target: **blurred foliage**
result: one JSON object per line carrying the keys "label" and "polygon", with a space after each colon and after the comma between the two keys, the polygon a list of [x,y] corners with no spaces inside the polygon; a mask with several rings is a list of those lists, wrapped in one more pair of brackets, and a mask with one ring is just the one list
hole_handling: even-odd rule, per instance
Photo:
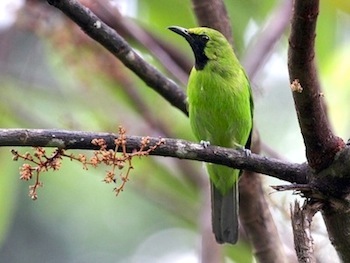
{"label": "blurred foliage", "polygon": [[[0,237],[1,245],[0,258],[5,262],[197,262],[199,218],[202,198],[195,180],[204,175],[201,164],[158,157],[149,157],[134,161],[134,169],[124,192],[117,197],[112,193],[113,186],[102,183],[105,168],[83,170],[80,165],[66,160],[59,172],[43,174],[44,187],[39,190],[39,199],[35,203],[26,196],[30,182],[18,182],[18,168],[22,163],[12,161],[8,148],[0,149],[2,173],[0,179],[1,190]],[[172,107],[97,44],[82,34],[79,28],[69,21],[54,8],[30,0],[19,13],[16,24],[0,33],[0,82],[2,93],[0,100],[0,119],[1,127],[51,128],[116,132],[118,125],[123,125],[129,134],[157,136],[165,134],[170,137],[193,139],[187,119],[180,111]],[[287,31],[260,72],[252,82],[255,95],[256,120],[263,142],[297,163],[305,159],[303,146],[290,93],[286,57],[288,32]],[[350,25],[348,1],[322,1],[316,41],[318,65],[332,122],[337,133],[348,138],[350,129],[348,107],[350,78],[348,73],[350,50],[348,31]],[[166,29],[169,25],[196,26],[190,0],[169,0],[165,1],[147,0],[137,1],[118,1],[131,8],[125,15],[130,16],[140,25],[168,44],[181,50],[187,57],[192,59],[191,51],[183,41]],[[255,34],[262,29],[271,12],[281,2],[274,0],[263,1],[251,0],[247,1],[231,0],[225,1],[231,18],[236,48],[239,54],[243,54],[251,39],[247,37]],[[250,248],[243,240],[238,246],[228,248],[227,255],[237,262],[252,262],[252,253]],[[135,40],[128,39],[147,60],[166,73],[160,62]],[[152,117],[152,125],[145,117],[132,92],[142,99]],[[271,201],[280,204],[280,195],[273,195]],[[287,197],[280,209],[289,210]],[[282,229],[288,224],[283,217],[279,224]]]}

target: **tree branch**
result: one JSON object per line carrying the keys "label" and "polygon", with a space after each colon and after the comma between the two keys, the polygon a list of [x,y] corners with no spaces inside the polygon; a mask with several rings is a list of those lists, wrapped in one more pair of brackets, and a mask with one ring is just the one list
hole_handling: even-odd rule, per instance
{"label": "tree branch", "polygon": [[[197,21],[200,26],[207,26],[215,29],[219,31],[224,35],[231,45],[233,45],[233,39],[230,22],[229,20],[227,11],[224,2],[221,0],[209,0],[205,1],[199,0],[192,0],[193,8],[196,15]],[[202,219],[202,245],[201,258],[204,263],[215,262],[219,262],[223,261],[223,254],[219,247],[216,245],[213,246],[213,240],[211,220],[211,213],[210,196],[208,187],[208,183],[202,187],[202,200],[204,200],[204,204],[201,215]],[[211,251],[214,250],[214,253],[208,253],[208,251]],[[205,194],[209,194],[206,197]],[[208,235],[210,237],[208,240]]]}
{"label": "tree branch", "polygon": [[243,209],[240,210],[240,221],[246,231],[248,240],[252,243],[255,256],[260,262],[279,263],[284,263],[288,262],[276,227],[271,214],[262,186],[262,180],[260,174],[245,171],[244,175],[239,182],[240,189],[245,189],[239,192],[239,199]]}
{"label": "tree branch", "polygon": [[342,262],[350,262],[350,241],[349,237],[350,225],[350,209],[348,206],[347,209],[324,209],[322,213],[327,229],[328,235],[329,233],[329,238],[332,244],[336,250]]}
{"label": "tree branch", "polygon": [[188,77],[188,73],[179,65],[175,62],[165,48],[160,43],[159,39],[155,38],[151,33],[144,29],[140,26],[133,20],[122,15],[117,8],[111,8],[111,2],[106,0],[95,1],[93,5],[89,8],[109,26],[119,32],[122,36],[125,35],[129,38],[136,40],[140,45],[145,47],[155,58],[159,60],[167,71],[178,80],[183,84],[186,84]]}
{"label": "tree branch", "polygon": [[221,0],[205,0],[207,1],[199,0],[192,0],[194,12],[195,12],[198,22],[199,26],[208,26],[217,30],[221,32],[229,41],[232,45],[233,41],[232,32],[228,15],[224,2]]}
{"label": "tree branch", "polygon": [[350,179],[349,170],[349,147],[345,147],[345,143],[339,138],[332,133],[325,111],[325,105],[321,91],[315,63],[315,53],[314,48],[316,21],[319,10],[319,0],[313,0],[307,1],[299,0],[295,0],[294,5],[291,34],[289,41],[288,63],[291,85],[299,122],[306,148],[306,153],[310,166],[316,170],[314,177],[311,185],[317,189],[324,195],[323,200],[322,214],[328,231],[329,237],[340,257],[345,262],[350,262],[350,257],[349,220],[350,216],[349,211],[349,183]]}
{"label": "tree branch", "polygon": [[200,190],[201,200],[202,201],[201,210],[199,216],[201,235],[202,236],[201,241],[201,247],[200,254],[201,252],[200,263],[224,262],[223,247],[218,245],[213,234],[212,228],[211,207],[211,200],[210,187],[209,180],[203,180],[202,188],[201,186]]}
{"label": "tree branch", "polygon": [[187,115],[186,100],[186,96],[182,89],[178,87],[175,83],[167,78],[154,67],[143,60],[141,56],[137,54],[123,38],[115,31],[109,27],[87,8],[82,5],[76,0],[48,0],[48,3],[58,8],[77,24],[88,35],[102,45],[114,55],[121,60],[124,65],[130,69],[143,80],[146,84],[157,92],[173,105],[179,109]]}
{"label": "tree branch", "polygon": [[[256,258],[260,262],[284,262],[285,258],[283,248],[277,234],[277,231],[272,217],[269,211],[268,205],[262,190],[260,178],[258,174],[250,172],[246,170],[241,177],[239,187],[239,191],[241,199],[240,206],[245,209],[241,209],[240,216],[241,222],[247,234],[249,240],[254,248]],[[223,0],[211,0],[207,1],[193,0],[194,10],[200,25],[205,25],[216,29],[222,32],[232,45],[233,40],[230,23]],[[252,150],[255,154],[260,152],[260,140],[257,132],[253,131],[253,139]],[[252,217],[252,214],[256,214],[261,215],[257,221],[257,217]],[[260,172],[255,169],[254,172]],[[260,55],[263,56],[262,52]]]}
{"label": "tree branch", "polygon": [[[209,146],[205,148],[200,144],[178,139],[164,138],[164,143],[149,154],[154,155],[207,162],[220,164],[235,168],[248,170],[270,175],[277,178],[294,183],[303,184],[307,183],[311,173],[311,171],[306,163],[302,164],[290,163],[271,158],[264,157],[256,154],[247,154],[245,150],[239,150],[231,149],[215,146]],[[25,129],[0,129],[0,146],[27,146],[56,147],[66,149],[76,149],[95,150],[98,148],[90,142],[96,138],[101,138],[105,140],[109,148],[115,148],[114,139],[118,137],[118,134],[105,133],[57,130]],[[142,137],[138,136],[127,136],[127,151],[131,152],[135,149],[139,149],[141,144]],[[149,137],[149,147],[158,143],[160,139]]]}
{"label": "tree branch", "polygon": [[294,100],[297,111],[298,118],[306,149],[306,156],[311,167],[319,171],[329,166],[332,162],[336,153],[345,146],[343,141],[332,133],[323,105],[324,103],[317,72],[315,64],[315,53],[314,49],[316,21],[319,10],[319,0],[311,0],[307,1],[301,0],[294,0],[294,10],[292,20],[291,34],[289,40],[288,61],[288,65]]}

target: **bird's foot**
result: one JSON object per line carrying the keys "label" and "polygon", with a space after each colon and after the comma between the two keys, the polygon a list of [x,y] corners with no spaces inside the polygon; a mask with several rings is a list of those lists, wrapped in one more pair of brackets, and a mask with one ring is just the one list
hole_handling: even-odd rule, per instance
{"label": "bird's foot", "polygon": [[240,150],[244,152],[246,156],[247,157],[251,156],[251,151],[250,149],[246,149],[244,146],[237,143],[234,143],[234,145],[235,149]]}
{"label": "bird's foot", "polygon": [[207,148],[210,144],[210,142],[208,141],[201,140],[200,143],[203,147],[203,148]]}
{"label": "bird's foot", "polygon": [[252,152],[251,151],[250,149],[243,148],[244,154],[245,152],[246,157],[250,157]]}

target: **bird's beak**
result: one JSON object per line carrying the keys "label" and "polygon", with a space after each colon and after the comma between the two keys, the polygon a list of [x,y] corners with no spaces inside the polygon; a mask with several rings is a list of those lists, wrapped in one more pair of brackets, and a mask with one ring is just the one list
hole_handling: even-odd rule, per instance
{"label": "bird's beak", "polygon": [[184,37],[187,41],[191,43],[192,42],[192,38],[187,29],[185,28],[184,28],[177,26],[172,26],[168,27],[168,29]]}

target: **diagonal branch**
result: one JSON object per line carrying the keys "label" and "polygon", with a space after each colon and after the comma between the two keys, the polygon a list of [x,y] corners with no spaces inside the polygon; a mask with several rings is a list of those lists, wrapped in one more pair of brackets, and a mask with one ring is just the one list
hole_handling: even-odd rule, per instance
{"label": "diagonal branch", "polygon": [[[257,260],[263,262],[285,262],[284,250],[278,237],[277,230],[268,207],[268,205],[262,190],[261,181],[258,174],[247,171],[246,170],[241,178],[239,186],[240,198],[240,205],[245,204],[241,210],[240,215],[241,224],[243,225],[249,240],[253,246]],[[223,0],[210,0],[206,1],[196,0],[192,0],[195,12],[200,25],[205,25],[217,29],[222,32],[232,45],[233,40],[229,18]],[[253,137],[252,151],[256,153],[260,152],[260,141],[257,130],[255,131]],[[261,52],[256,59],[262,60],[260,56],[265,56]],[[272,36],[279,35],[279,32],[272,32]],[[254,172],[260,172],[255,169]],[[267,238],[259,238],[262,236]]]}
{"label": "diagonal branch", "polygon": [[323,95],[321,91],[318,75],[315,63],[315,50],[314,52],[316,22],[319,10],[319,0],[311,0],[307,1],[301,0],[294,0],[294,10],[292,18],[291,34],[289,40],[288,61],[288,65],[292,90],[300,127],[306,148],[306,156],[311,167],[319,171],[329,166],[332,162],[336,153],[345,146],[343,141],[334,135],[331,129],[329,122],[325,113]]}
{"label": "diagonal branch", "polygon": [[[263,177],[259,174],[246,171],[239,182],[240,190],[243,189],[239,194],[240,203],[244,204],[240,210],[240,221],[244,228],[248,239],[251,243],[253,247],[253,252],[258,262],[280,263],[284,263],[288,262],[283,246],[281,245],[281,241],[276,227],[272,218],[271,212],[268,208],[269,204],[264,195],[264,190],[262,184]],[[251,207],[250,210],[246,208]]]}
{"label": "diagonal branch", "polygon": [[159,60],[167,71],[184,85],[187,82],[188,76],[187,72],[180,65],[175,62],[167,51],[164,46],[162,46],[159,39],[155,38],[151,33],[144,29],[132,20],[122,15],[117,8],[110,8],[111,3],[107,0],[97,1],[90,7],[93,12],[99,17],[109,26],[119,32],[120,34],[135,40],[141,45],[145,47],[153,56]]}
{"label": "diagonal branch", "polygon": [[[311,183],[327,195],[327,200],[322,208],[322,214],[328,231],[329,237],[340,258],[345,262],[349,262],[350,258],[349,219],[350,219],[348,198],[349,194],[349,170],[348,166],[349,162],[349,147],[345,148],[344,142],[333,134],[329,122],[325,113],[325,104],[321,90],[315,63],[315,54],[314,47],[316,22],[319,9],[319,0],[295,0],[294,5],[294,12],[292,20],[292,27],[289,41],[288,62],[290,80],[292,84],[293,95],[298,117],[299,123],[306,147],[306,155],[311,167],[315,169],[317,173]],[[332,197],[340,198],[335,203]]]}
{"label": "diagonal branch", "polygon": [[58,8],[77,24],[88,35],[102,45],[114,55],[121,60],[124,65],[130,69],[143,80],[146,84],[157,92],[173,105],[178,108],[187,115],[186,100],[186,96],[182,89],[172,81],[167,78],[154,67],[143,60],[119,34],[103,22],[86,7],[82,5],[76,0],[48,0],[48,3]]}
{"label": "diagonal branch", "polygon": [[231,26],[227,11],[224,2],[221,0],[205,0],[207,1],[199,0],[192,0],[194,12],[195,12],[198,22],[200,26],[208,26],[217,30],[221,32],[229,41],[232,45],[233,41]]}
{"label": "diagonal branch", "polygon": [[342,262],[350,262],[350,240],[349,236],[350,226],[350,208],[346,206],[346,209],[325,209],[322,213],[324,219],[328,234],[332,244],[336,250]]}
{"label": "diagonal branch", "polygon": [[[311,175],[311,171],[306,163],[302,164],[291,163],[254,154],[248,154],[242,149],[237,150],[214,146],[209,146],[205,148],[200,144],[178,139],[163,138],[164,143],[149,154],[153,155],[208,162],[225,165],[230,167],[252,171],[270,175],[283,180],[294,183],[303,184],[307,183]],[[98,148],[90,142],[94,139],[101,138],[105,140],[109,148],[115,148],[114,141],[119,136],[116,134],[108,133],[56,130],[28,129],[0,129],[0,146],[29,146],[56,147],[66,149],[76,149],[95,150]],[[136,149],[140,148],[142,137],[138,136],[127,136],[127,151],[131,152]],[[149,145],[152,146],[158,143],[161,139],[149,137]]]}

